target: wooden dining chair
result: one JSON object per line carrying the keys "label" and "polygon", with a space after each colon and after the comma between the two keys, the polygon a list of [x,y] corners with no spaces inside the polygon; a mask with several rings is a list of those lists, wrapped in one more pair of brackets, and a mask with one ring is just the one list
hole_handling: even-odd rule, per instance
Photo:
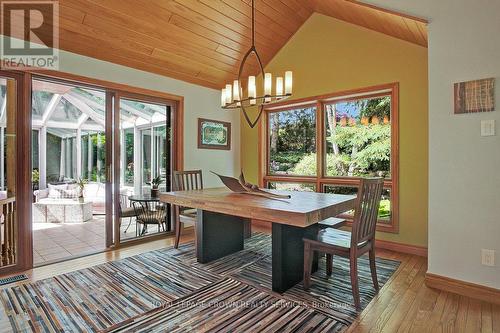
{"label": "wooden dining chair", "polygon": [[[203,185],[202,170],[191,170],[189,171],[173,171],[173,191],[196,190],[203,189]],[[196,223],[197,217],[197,210],[188,207],[184,207],[174,206],[175,232],[175,243],[174,247],[178,248],[181,232],[181,225],[187,222]]]}
{"label": "wooden dining chair", "polygon": [[357,258],[368,252],[372,279],[375,288],[378,292],[379,288],[377,277],[375,259],[375,234],[378,212],[383,186],[383,178],[374,178],[370,179],[362,179],[360,185],[356,202],[353,222],[351,232],[327,228],[319,231],[317,240],[304,238],[304,275],[303,286],[306,291],[310,286],[311,272],[314,252],[326,253],[326,271],[328,276],[331,276],[333,267],[333,256],[338,255],[350,259],[350,274],[352,291],[356,309],[360,310],[360,301],[358,279]]}

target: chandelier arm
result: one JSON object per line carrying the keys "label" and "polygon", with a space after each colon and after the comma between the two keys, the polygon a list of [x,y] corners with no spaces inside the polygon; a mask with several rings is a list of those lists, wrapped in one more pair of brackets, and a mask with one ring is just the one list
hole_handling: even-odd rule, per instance
{"label": "chandelier arm", "polygon": [[263,113],[264,109],[264,105],[260,105],[259,108],[259,112],[255,120],[252,122],[247,114],[245,107],[242,105],[241,104],[241,108],[248,124],[251,127],[249,128],[254,128],[259,121]]}

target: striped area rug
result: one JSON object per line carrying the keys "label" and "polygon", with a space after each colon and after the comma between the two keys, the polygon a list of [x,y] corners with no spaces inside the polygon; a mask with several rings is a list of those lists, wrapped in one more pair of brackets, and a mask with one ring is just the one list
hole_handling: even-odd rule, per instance
{"label": "striped area rug", "polygon": [[[246,241],[244,250],[207,264],[201,264],[196,261],[193,242],[183,245],[178,249],[167,248],[146,253],[39,281],[0,290],[0,321],[9,321],[13,332],[76,332],[127,331],[150,332],[237,331],[259,331],[262,326],[252,320],[246,321],[241,318],[252,318],[262,313],[268,314],[271,323],[284,331],[327,331],[336,332],[346,328],[354,319],[356,315],[351,294],[348,261],[338,257],[334,257],[334,275],[328,279],[325,273],[325,262],[320,260],[320,270],[313,275],[311,289],[306,293],[299,284],[281,296],[270,291],[271,279],[271,236],[266,234],[255,234]],[[376,294],[371,284],[368,261],[361,258],[359,262],[360,290],[363,308]],[[382,286],[398,267],[399,262],[377,258],[379,282]],[[280,321],[282,316],[291,320]],[[224,326],[227,320],[230,326]]]}
{"label": "striped area rug", "polygon": [[175,301],[160,309],[144,315],[138,320],[133,320],[106,332],[146,332],[150,333],[161,332],[309,332],[336,332],[344,328],[342,324],[324,314],[309,308],[263,291],[231,278],[226,278],[221,281],[195,293],[190,296]]}

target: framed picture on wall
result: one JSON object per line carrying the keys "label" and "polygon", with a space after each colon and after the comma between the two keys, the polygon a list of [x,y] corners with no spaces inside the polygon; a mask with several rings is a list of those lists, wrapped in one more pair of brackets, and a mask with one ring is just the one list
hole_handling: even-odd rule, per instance
{"label": "framed picture on wall", "polygon": [[231,123],[222,121],[198,118],[198,149],[207,149],[230,150],[231,148]]}
{"label": "framed picture on wall", "polygon": [[454,114],[462,114],[482,112],[489,112],[494,111],[495,105],[494,106],[495,96],[495,78],[484,79],[457,83],[454,84]]}

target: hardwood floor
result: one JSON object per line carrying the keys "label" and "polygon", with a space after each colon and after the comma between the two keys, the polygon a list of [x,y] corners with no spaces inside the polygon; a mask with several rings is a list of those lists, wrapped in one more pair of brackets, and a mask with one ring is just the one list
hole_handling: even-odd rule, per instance
{"label": "hardwood floor", "polygon": [[[493,332],[500,332],[500,306],[484,302],[450,293],[432,289],[425,286],[424,279],[427,268],[427,258],[394,252],[386,250],[377,250],[377,256],[393,259],[401,261],[400,267],[383,287],[380,292],[362,312],[347,332]],[[29,277],[29,281],[34,281],[88,267],[106,262],[173,245],[174,237],[169,238],[76,259],[62,263],[41,267],[25,272]],[[190,241],[194,238],[192,233],[187,233],[181,237],[181,242]],[[270,231],[261,227],[253,227],[253,231]]]}

